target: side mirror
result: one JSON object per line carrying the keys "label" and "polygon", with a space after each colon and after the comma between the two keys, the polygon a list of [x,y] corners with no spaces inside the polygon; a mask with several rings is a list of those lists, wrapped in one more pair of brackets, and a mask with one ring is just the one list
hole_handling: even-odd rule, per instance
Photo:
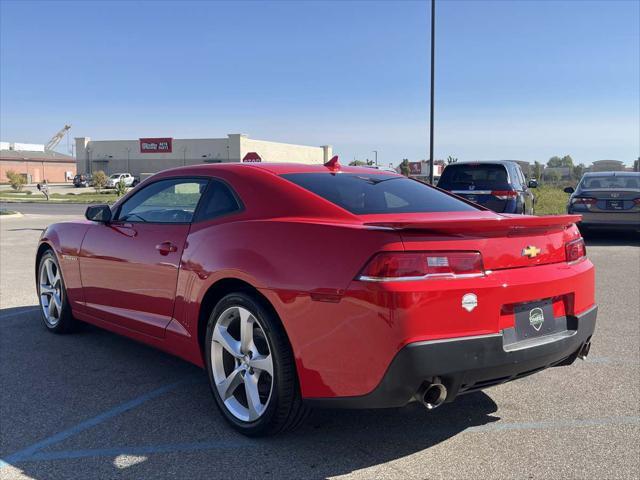
{"label": "side mirror", "polygon": [[106,205],[96,205],[90,206],[86,209],[85,216],[88,220],[103,223],[109,223],[112,217],[112,213],[110,207]]}
{"label": "side mirror", "polygon": [[572,187],[565,187],[564,190],[565,193],[571,194],[575,192],[575,189]]}
{"label": "side mirror", "polygon": [[528,184],[528,188],[537,188],[538,186],[538,182],[535,180],[529,180]]}

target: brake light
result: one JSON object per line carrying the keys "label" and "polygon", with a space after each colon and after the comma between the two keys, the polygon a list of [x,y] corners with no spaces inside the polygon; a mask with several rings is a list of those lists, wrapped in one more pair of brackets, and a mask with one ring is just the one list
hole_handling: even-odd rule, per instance
{"label": "brake light", "polygon": [[571,201],[572,204],[590,205],[594,205],[597,203],[597,199],[590,197],[574,197]]}
{"label": "brake light", "polygon": [[573,262],[577,261],[586,256],[586,247],[583,238],[579,238],[565,244],[566,260],[568,262]]}
{"label": "brake light", "polygon": [[476,276],[484,275],[482,257],[479,252],[449,252],[382,252],[373,257],[358,276],[358,280],[369,281],[396,281],[435,278],[450,278]]}
{"label": "brake light", "polygon": [[636,205],[640,205],[640,197],[638,198],[637,198],[633,200],[634,204],[634,205],[638,206]]}
{"label": "brake light", "polygon": [[491,192],[491,195],[501,200],[508,200],[508,199],[517,197],[517,192],[513,190],[495,190]]}

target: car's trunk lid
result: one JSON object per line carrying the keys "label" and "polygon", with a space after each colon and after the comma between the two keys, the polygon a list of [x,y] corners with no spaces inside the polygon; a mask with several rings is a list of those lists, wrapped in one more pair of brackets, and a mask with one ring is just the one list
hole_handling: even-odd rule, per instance
{"label": "car's trunk lid", "polygon": [[577,235],[574,223],[580,220],[580,215],[565,215],[538,217],[532,216],[497,214],[492,212],[481,211],[477,212],[457,212],[422,214],[388,215],[373,215],[363,216],[365,227],[392,229],[398,231],[407,251],[448,250],[472,250],[481,252],[485,269],[491,270],[522,267],[561,262],[565,261],[565,242]]}

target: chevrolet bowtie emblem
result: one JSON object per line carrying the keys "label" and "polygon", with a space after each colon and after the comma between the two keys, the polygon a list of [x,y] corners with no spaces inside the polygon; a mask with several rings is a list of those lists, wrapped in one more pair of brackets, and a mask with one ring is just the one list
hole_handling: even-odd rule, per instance
{"label": "chevrolet bowtie emblem", "polygon": [[530,258],[533,258],[537,256],[541,251],[540,249],[535,246],[531,245],[526,247],[522,250],[522,256],[526,256]]}

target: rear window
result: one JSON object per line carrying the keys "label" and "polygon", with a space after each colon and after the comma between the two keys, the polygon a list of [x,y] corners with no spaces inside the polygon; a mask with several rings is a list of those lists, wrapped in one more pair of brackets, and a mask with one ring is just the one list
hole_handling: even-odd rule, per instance
{"label": "rear window", "polygon": [[286,179],[355,214],[413,213],[426,212],[472,211],[478,209],[466,203],[441,192],[422,183],[402,176],[378,174],[374,175],[346,173],[333,174],[327,173],[297,173],[281,175]]}
{"label": "rear window", "polygon": [[450,165],[445,168],[441,177],[438,183],[438,187],[448,190],[467,190],[473,187],[472,189],[509,189],[508,175],[505,166],[497,164],[459,164],[457,165]]}
{"label": "rear window", "polygon": [[585,176],[582,181],[580,187],[583,189],[640,189],[640,176],[625,176],[603,175],[599,175],[597,176]]}

